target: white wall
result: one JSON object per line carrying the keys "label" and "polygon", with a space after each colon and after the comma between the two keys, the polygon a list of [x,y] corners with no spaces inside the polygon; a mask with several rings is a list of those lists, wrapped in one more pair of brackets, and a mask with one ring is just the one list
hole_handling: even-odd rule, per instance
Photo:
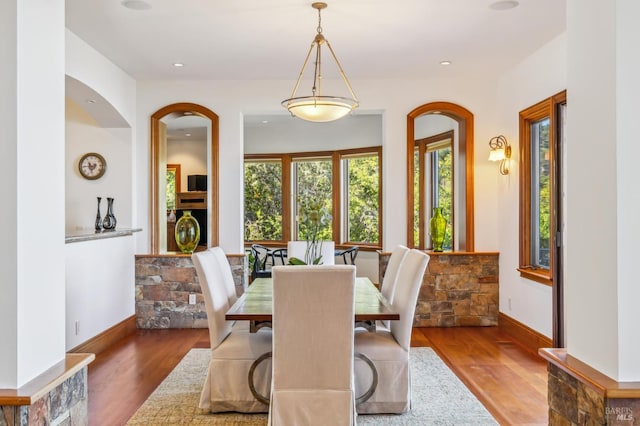
{"label": "white wall", "polygon": [[640,15],[640,4],[633,0],[606,1],[602,0],[569,0],[568,5],[568,56],[569,96],[567,130],[568,135],[567,224],[566,277],[565,286],[567,325],[567,350],[572,355],[617,381],[640,381],[640,330],[637,326],[639,291],[637,275],[637,247],[640,231],[637,219],[640,211],[637,183],[640,178],[638,165],[637,114],[640,108],[640,87],[637,78],[640,67],[637,45],[640,33],[636,18]]}
{"label": "white wall", "polygon": [[616,131],[618,136],[616,154],[617,158],[618,230],[618,248],[617,246],[619,286],[618,296],[619,314],[618,328],[620,341],[620,349],[618,379],[624,381],[640,381],[640,333],[637,326],[637,302],[640,298],[640,288],[637,284],[636,252],[638,239],[640,235],[640,199],[636,183],[640,178],[636,160],[640,157],[640,146],[637,142],[637,114],[640,109],[640,57],[638,53],[636,40],[640,37],[640,29],[637,24],[637,18],[640,14],[640,3],[632,0],[624,0],[616,11],[617,69],[616,73],[618,116]]}
{"label": "white wall", "polygon": [[[278,100],[289,91],[294,81],[204,81],[200,82],[150,81],[138,81],[138,123],[148,123],[150,115],[165,105],[181,101],[187,101],[202,104],[220,116],[220,174],[221,178],[220,203],[220,245],[229,253],[242,253],[242,172],[244,139],[243,130],[243,116],[258,113],[286,114]],[[478,84],[467,79],[462,81],[445,77],[431,81],[352,81],[357,90],[362,104],[359,113],[382,113],[382,140],[384,152],[383,172],[385,177],[384,188],[384,248],[388,249],[405,242],[406,234],[405,206],[406,202],[406,115],[417,106],[429,102],[441,100],[458,103],[476,114],[476,158],[485,158],[489,149],[485,143],[496,130],[486,126],[486,116],[492,114],[495,83]],[[491,196],[484,197],[486,191],[493,191],[484,181],[493,178],[493,170],[489,173],[489,165],[483,161],[476,164],[476,223],[489,223],[485,226],[476,226],[476,250],[497,250],[497,238],[489,231],[496,226],[490,224],[496,221]],[[147,182],[149,174],[149,127],[140,125],[136,133],[137,180]],[[148,205],[139,205],[137,221],[148,229]],[[136,197],[141,200],[148,200],[148,188],[140,186]],[[146,232],[138,236],[139,244],[148,248],[149,236]]]}
{"label": "white wall", "polygon": [[382,114],[372,114],[350,115],[340,120],[324,123],[312,123],[292,117],[288,115],[274,117],[266,124],[261,123],[250,125],[244,124],[244,152],[252,154],[275,153],[287,153],[346,149],[367,147],[382,146]]}
{"label": "white wall", "polygon": [[134,269],[134,236],[121,237],[65,244],[66,288],[66,344],[66,350],[70,350],[134,314],[135,310]]}
{"label": "white wall", "polygon": [[64,98],[64,0],[30,1],[6,0],[0,4],[0,57],[3,65],[0,71],[0,110],[2,121],[0,128],[0,175],[2,179],[3,207],[0,211],[3,235],[0,247],[0,266],[2,273],[0,290],[0,388],[15,388],[20,387],[64,358],[64,267]]}
{"label": "white wall", "polygon": [[[505,73],[500,79],[496,104],[499,112],[499,123],[495,134],[503,134],[512,146],[512,155],[510,163],[510,174],[506,176],[499,175],[496,163],[491,163],[494,170],[491,185],[497,190],[497,214],[500,220],[500,227],[496,230],[499,237],[500,267],[500,311],[548,337],[552,337],[552,287],[521,278],[516,269],[519,265],[519,112],[528,107],[565,89],[566,89],[566,37],[564,33],[548,43],[517,66]],[[486,156],[477,160],[485,160]],[[569,104],[569,110],[573,107]]]}
{"label": "white wall", "polygon": [[208,144],[206,140],[196,140],[184,139],[182,140],[172,140],[167,143],[167,164],[180,164],[180,182],[181,188],[177,188],[177,192],[184,192],[188,190],[188,175],[207,175],[207,162],[209,157],[207,153]]}
{"label": "white wall", "polygon": [[[66,233],[71,234],[93,232],[97,208],[97,197],[102,197],[100,210],[102,218],[107,212],[107,197],[114,197],[114,211],[117,221],[117,228],[132,228],[132,188],[131,184],[132,168],[131,151],[132,153],[131,133],[130,129],[108,129],[100,127],[96,122],[81,106],[68,97],[66,103],[66,167],[65,171],[66,193]],[[78,162],[83,154],[96,151],[106,159],[107,167],[104,176],[96,180],[86,180],[79,174]]]}
{"label": "white wall", "polygon": [[[90,105],[80,105],[78,101],[67,99],[65,164],[66,200],[66,228],[69,233],[82,233],[93,230],[97,204],[96,196],[103,196],[101,211],[103,216],[106,212],[106,197],[114,197],[114,212],[118,221],[117,228],[137,228],[134,213],[138,205],[148,202],[136,200],[134,188],[139,184],[133,179],[136,163],[133,139],[135,124],[135,81],[70,32],[66,30],[66,73],[99,97],[118,119],[105,121],[121,123],[121,128],[103,128],[97,123],[97,119],[89,114]],[[67,244],[63,252],[66,275],[65,343],[66,351],[74,347],[134,314],[134,257],[136,250],[134,236],[116,238]],[[84,179],[79,175],[77,164],[81,154],[92,151],[100,152],[107,161],[107,171],[101,179],[91,181]],[[75,321],[80,322],[77,335]],[[147,186],[149,181],[144,181],[140,185]],[[67,84],[77,84],[69,79]]]}

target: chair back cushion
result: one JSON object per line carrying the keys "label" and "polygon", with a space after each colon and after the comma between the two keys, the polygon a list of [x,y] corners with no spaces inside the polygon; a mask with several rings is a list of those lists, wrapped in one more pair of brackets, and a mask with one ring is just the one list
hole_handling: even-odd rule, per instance
{"label": "chair back cushion", "polygon": [[[289,258],[294,257],[304,261],[307,247],[307,241],[289,241],[287,247],[287,255]],[[335,241],[322,241],[321,252],[322,257],[321,262],[322,265],[335,265]]]}
{"label": "chair back cushion", "polygon": [[207,250],[213,252],[219,264],[220,268],[220,273],[230,306],[234,304],[238,297],[236,291],[235,284],[232,273],[230,265],[227,257],[225,253],[221,247],[212,247]]}
{"label": "chair back cushion", "polygon": [[355,266],[349,265],[321,266],[277,266],[272,269],[273,281],[273,389],[334,389],[351,389],[353,365],[353,334],[354,312]]}
{"label": "chair back cushion", "polygon": [[391,321],[390,327],[391,332],[398,343],[401,347],[408,351],[411,337],[411,332],[418,295],[423,279],[424,273],[429,261],[429,256],[421,250],[411,249],[407,254],[401,265],[398,275],[398,279],[394,293],[392,305],[400,314],[400,319],[396,321]]}
{"label": "chair back cushion", "polygon": [[386,298],[389,303],[393,303],[393,295],[397,281],[398,275],[402,262],[409,251],[409,249],[402,245],[397,245],[391,253],[383,279],[381,287],[381,293]]}
{"label": "chair back cushion", "polygon": [[230,307],[229,300],[220,268],[220,263],[217,258],[215,252],[211,250],[200,251],[193,253],[191,257],[197,273],[199,283],[201,287],[206,309],[211,344],[211,348],[214,349],[227,337],[231,330],[232,322],[225,321],[225,314]]}

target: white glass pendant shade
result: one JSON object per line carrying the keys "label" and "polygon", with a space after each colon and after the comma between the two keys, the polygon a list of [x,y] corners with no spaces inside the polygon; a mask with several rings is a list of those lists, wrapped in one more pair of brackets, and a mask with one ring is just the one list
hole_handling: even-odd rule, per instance
{"label": "white glass pendant shade", "polygon": [[285,100],[281,104],[290,111],[294,115],[304,120],[316,122],[327,122],[336,120],[345,116],[357,106],[357,102],[352,99],[339,97],[325,96],[310,96],[306,97],[299,97]]}

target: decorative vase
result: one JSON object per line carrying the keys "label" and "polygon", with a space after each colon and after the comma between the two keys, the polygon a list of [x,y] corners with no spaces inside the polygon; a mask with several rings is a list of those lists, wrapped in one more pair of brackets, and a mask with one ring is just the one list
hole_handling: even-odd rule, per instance
{"label": "decorative vase", "polygon": [[101,197],[97,197],[97,211],[95,221],[95,232],[101,232],[102,230],[102,219],[100,209]]}
{"label": "decorative vase", "polygon": [[433,210],[433,215],[430,221],[431,238],[434,252],[442,252],[446,229],[446,225],[447,223],[445,218],[442,214],[442,208],[436,206]]}
{"label": "decorative vase", "polygon": [[102,226],[105,231],[115,230],[117,221],[115,216],[113,212],[113,205],[114,199],[110,197],[107,197],[107,212],[102,222]]}
{"label": "decorative vase", "polygon": [[175,228],[175,239],[178,246],[182,253],[193,253],[199,242],[200,236],[200,227],[198,221],[191,214],[191,210],[185,210],[176,223]]}

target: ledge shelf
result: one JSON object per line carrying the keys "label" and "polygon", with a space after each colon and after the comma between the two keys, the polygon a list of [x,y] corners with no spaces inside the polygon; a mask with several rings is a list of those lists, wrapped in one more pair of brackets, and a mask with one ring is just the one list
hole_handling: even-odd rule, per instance
{"label": "ledge shelf", "polygon": [[88,230],[81,230],[76,234],[70,234],[66,235],[65,240],[66,244],[86,241],[90,241],[111,238],[133,235],[134,232],[139,232],[143,230],[140,228],[123,228],[110,231],[94,232],[89,233]]}

